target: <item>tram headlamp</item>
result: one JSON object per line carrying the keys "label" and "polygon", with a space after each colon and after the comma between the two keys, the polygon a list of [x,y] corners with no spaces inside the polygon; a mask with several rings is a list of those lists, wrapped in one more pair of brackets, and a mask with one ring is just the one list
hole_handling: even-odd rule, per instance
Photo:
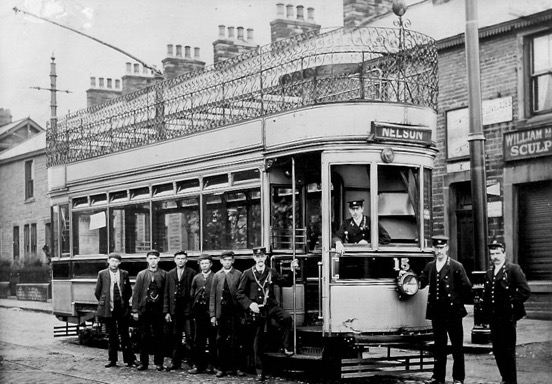
{"label": "tram headlamp", "polygon": [[409,271],[402,271],[397,278],[397,282],[399,295],[399,299],[403,300],[415,295],[419,289],[418,279],[417,275],[413,272]]}

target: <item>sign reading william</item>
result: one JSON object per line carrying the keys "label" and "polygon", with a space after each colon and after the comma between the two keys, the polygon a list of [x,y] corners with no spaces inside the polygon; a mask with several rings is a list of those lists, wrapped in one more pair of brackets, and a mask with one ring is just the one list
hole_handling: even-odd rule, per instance
{"label": "sign reading william", "polygon": [[544,156],[548,156],[552,155],[552,127],[548,127],[544,128],[538,128],[506,133],[504,135],[504,160],[509,161]]}

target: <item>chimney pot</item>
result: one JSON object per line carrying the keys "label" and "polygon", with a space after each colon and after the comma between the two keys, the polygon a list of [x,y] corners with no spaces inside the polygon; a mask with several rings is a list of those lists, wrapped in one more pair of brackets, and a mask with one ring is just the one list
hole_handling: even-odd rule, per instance
{"label": "chimney pot", "polygon": [[218,26],[219,30],[219,36],[220,38],[224,38],[225,36],[225,25],[220,25]]}
{"label": "chimney pot", "polygon": [[191,47],[189,46],[185,46],[185,58],[191,58]]}
{"label": "chimney pot", "polygon": [[176,45],[176,56],[178,57],[182,57],[182,46],[180,45]]}
{"label": "chimney pot", "polygon": [[131,73],[132,71],[132,64],[130,62],[126,62],[126,71],[127,73]]}
{"label": "chimney pot", "polygon": [[240,26],[238,27],[237,28],[237,39],[240,40],[244,40],[244,28]]}
{"label": "chimney pot", "polygon": [[199,47],[195,47],[194,50],[194,57],[195,59],[199,59],[200,57],[200,49]]}
{"label": "chimney pot", "polygon": [[232,40],[234,39],[234,32],[235,28],[233,27],[228,27],[228,38]]}
{"label": "chimney pot", "polygon": [[134,66],[134,74],[139,74],[139,64],[135,63]]}
{"label": "chimney pot", "polygon": [[121,81],[120,79],[116,79],[115,82],[115,87],[116,89],[120,89],[121,85]]}
{"label": "chimney pot", "polygon": [[94,77],[90,77],[90,86],[93,88],[97,87],[96,86],[96,78]]}
{"label": "chimney pot", "polygon": [[252,28],[248,28],[247,31],[247,40],[248,42],[252,42],[253,40],[253,34],[254,30]]}
{"label": "chimney pot", "polygon": [[107,78],[107,88],[110,89],[112,88],[112,80],[111,78]]}
{"label": "chimney pot", "polygon": [[172,44],[168,44],[167,47],[167,54],[168,56],[172,56],[173,54],[173,46]]}
{"label": "chimney pot", "polygon": [[100,77],[99,80],[99,88],[104,88],[104,78]]}
{"label": "chimney pot", "polygon": [[313,7],[309,7],[307,10],[307,21],[314,23],[314,9]]}
{"label": "chimney pot", "polygon": [[298,5],[296,8],[297,20],[304,20],[304,7],[302,5]]}
{"label": "chimney pot", "polygon": [[278,3],[276,4],[277,10],[277,18],[284,18],[284,3]]}
{"label": "chimney pot", "polygon": [[286,5],[287,15],[286,13],[287,18],[293,18],[293,5],[291,4],[287,4],[289,5]]}

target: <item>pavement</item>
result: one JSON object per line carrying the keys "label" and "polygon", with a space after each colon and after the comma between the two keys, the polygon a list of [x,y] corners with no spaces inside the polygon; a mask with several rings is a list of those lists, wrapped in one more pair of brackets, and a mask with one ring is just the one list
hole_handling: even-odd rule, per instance
{"label": "pavement", "polygon": [[[517,323],[517,345],[519,346],[534,343],[552,341],[552,321],[548,320],[530,319],[524,318]],[[463,323],[464,329],[464,347],[465,353],[486,353],[490,352],[492,347],[490,343],[484,344],[472,343],[472,331],[474,324],[473,305],[467,305],[468,314],[464,319]],[[46,302],[17,300],[14,296],[6,299],[0,299],[0,308],[17,308],[24,310],[52,314],[52,304],[50,299]]]}

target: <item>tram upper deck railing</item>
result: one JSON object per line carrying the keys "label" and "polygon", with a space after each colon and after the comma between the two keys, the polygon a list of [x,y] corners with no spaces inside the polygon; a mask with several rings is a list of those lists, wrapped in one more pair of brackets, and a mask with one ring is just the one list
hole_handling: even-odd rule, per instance
{"label": "tram upper deck railing", "polygon": [[402,23],[399,28],[343,28],[322,34],[307,33],[254,49],[244,54],[207,67],[203,70],[166,80],[144,89],[62,117],[48,128],[47,141],[48,167],[91,158],[248,120],[296,108],[325,103],[359,100],[403,103],[436,109],[438,87],[437,68],[437,53],[435,41],[428,36],[403,28]]}

